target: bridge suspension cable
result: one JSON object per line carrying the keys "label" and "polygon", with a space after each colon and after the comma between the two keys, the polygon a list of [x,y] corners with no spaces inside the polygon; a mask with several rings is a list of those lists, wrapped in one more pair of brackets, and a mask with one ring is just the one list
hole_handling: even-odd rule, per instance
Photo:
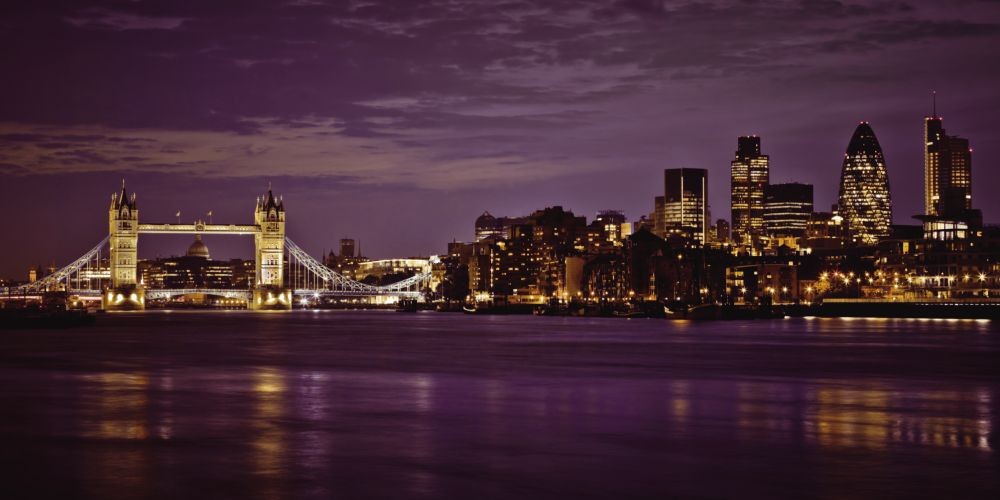
{"label": "bridge suspension cable", "polygon": [[1,290],[6,295],[12,294],[35,293],[59,289],[60,283],[65,283],[65,290],[73,292],[88,291],[100,292],[104,270],[102,266],[101,253],[108,243],[109,237],[105,237],[101,242],[70,264],[41,279],[34,282],[19,286],[11,287]]}
{"label": "bridge suspension cable", "polygon": [[[324,265],[311,256],[286,236],[285,245],[288,256],[288,283],[300,293],[317,293],[325,295],[345,295],[352,296],[385,295],[416,296],[420,294],[421,288],[431,277],[429,270],[388,285],[371,285],[348,278]],[[109,237],[105,237],[95,246],[70,264],[39,280],[28,284],[0,289],[0,294],[5,295],[35,294],[47,291],[62,290],[73,293],[101,293],[102,286],[111,282],[107,267],[102,260],[102,252],[108,246]],[[150,289],[146,294],[155,297],[163,294]]]}
{"label": "bridge suspension cable", "polygon": [[295,289],[308,290],[317,293],[340,295],[415,295],[420,293],[420,285],[430,279],[431,275],[429,271],[420,273],[395,283],[379,286],[359,282],[348,278],[322,264],[307,253],[290,239],[285,237],[285,247],[289,257],[289,281]]}

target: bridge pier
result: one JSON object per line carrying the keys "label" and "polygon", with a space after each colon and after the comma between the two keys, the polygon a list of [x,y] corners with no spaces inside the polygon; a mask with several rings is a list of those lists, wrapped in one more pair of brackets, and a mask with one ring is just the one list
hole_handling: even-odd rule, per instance
{"label": "bridge pier", "polygon": [[293,295],[291,289],[284,289],[274,286],[263,286],[252,289],[252,295],[248,309],[253,310],[291,310],[293,303]]}
{"label": "bridge pier", "polygon": [[145,310],[145,290],[140,286],[132,285],[106,289],[102,296],[101,304],[103,310],[108,311]]}

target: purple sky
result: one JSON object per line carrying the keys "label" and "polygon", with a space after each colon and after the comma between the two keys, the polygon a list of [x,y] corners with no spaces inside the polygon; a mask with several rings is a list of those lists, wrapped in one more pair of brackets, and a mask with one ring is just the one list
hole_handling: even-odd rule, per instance
{"label": "purple sky", "polygon": [[[771,180],[814,183],[817,208],[834,203],[843,152],[858,120],[870,120],[886,154],[897,223],[909,223],[922,208],[922,117],[930,111],[929,91],[936,88],[948,132],[969,138],[974,148],[974,203],[991,223],[1000,220],[1000,198],[988,194],[1000,179],[995,166],[1000,156],[1000,65],[1000,2],[681,1],[489,0],[414,1],[183,1],[51,2],[5,2],[0,13],[0,204],[3,234],[18,243],[1,247],[0,276],[22,278],[31,263],[68,262],[105,236],[108,199],[124,175],[138,196],[143,221],[170,221],[177,210],[189,221],[212,209],[218,222],[248,222],[255,198],[270,181],[285,198],[291,238],[315,255],[343,237],[358,237],[366,254],[377,257],[441,253],[447,241],[471,239],[473,219],[484,210],[500,215],[520,215],[555,203],[591,218],[598,209],[623,209],[632,220],[652,209],[653,197],[662,191],[662,168],[685,166],[708,168],[713,218],[729,217],[728,170],[738,134],[758,134],[772,161]],[[188,237],[149,237],[140,242],[141,257],[183,253]],[[206,239],[215,258],[249,255],[250,239]]]}

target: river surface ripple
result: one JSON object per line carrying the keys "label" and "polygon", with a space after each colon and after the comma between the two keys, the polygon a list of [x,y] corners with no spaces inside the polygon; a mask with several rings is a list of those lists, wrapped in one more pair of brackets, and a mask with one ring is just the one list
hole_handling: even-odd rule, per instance
{"label": "river surface ripple", "polygon": [[344,311],[269,313],[162,312],[101,315],[97,327],[57,331],[0,331],[0,498],[643,498],[684,497],[719,498],[1000,498],[1000,441],[1000,321],[822,319],[712,322]]}

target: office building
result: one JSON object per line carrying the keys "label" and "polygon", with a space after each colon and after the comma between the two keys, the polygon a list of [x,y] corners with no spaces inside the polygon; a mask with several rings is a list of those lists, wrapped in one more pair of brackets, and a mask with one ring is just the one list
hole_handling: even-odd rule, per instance
{"label": "office building", "polygon": [[622,226],[626,223],[626,217],[623,212],[616,210],[603,210],[597,213],[595,220],[601,229],[609,242],[619,243],[623,237],[623,230]]}
{"label": "office building", "polygon": [[756,136],[744,136],[738,138],[738,148],[731,164],[731,201],[732,239],[737,245],[756,246],[764,228],[764,188],[769,182],[769,156],[761,154],[760,138]]}
{"label": "office building", "polygon": [[839,214],[843,219],[851,239],[856,243],[866,245],[874,244],[889,235],[892,218],[892,205],[885,159],[875,134],[868,122],[861,122],[856,128],[847,148],[842,168],[839,198]]}
{"label": "office building", "polygon": [[345,238],[340,240],[340,257],[351,258],[355,257],[356,247],[356,243],[354,239]]}
{"label": "office building", "polygon": [[947,135],[943,125],[943,119],[936,115],[926,118],[924,122],[925,146],[924,154],[925,170],[925,215],[947,217],[963,216],[964,211],[972,210],[972,196],[971,151],[968,140],[960,137]]}
{"label": "office building", "polygon": [[805,235],[807,226],[813,210],[813,186],[808,184],[792,183],[784,183],[782,184],[771,184],[765,187],[765,210],[764,217],[766,234],[772,238],[795,237],[801,237]]}
{"label": "office building", "polygon": [[708,241],[708,232],[710,225],[707,207],[708,200],[707,169],[685,168],[665,169],[665,186],[663,206],[663,229],[666,235],[679,234],[696,242],[703,245]]}

